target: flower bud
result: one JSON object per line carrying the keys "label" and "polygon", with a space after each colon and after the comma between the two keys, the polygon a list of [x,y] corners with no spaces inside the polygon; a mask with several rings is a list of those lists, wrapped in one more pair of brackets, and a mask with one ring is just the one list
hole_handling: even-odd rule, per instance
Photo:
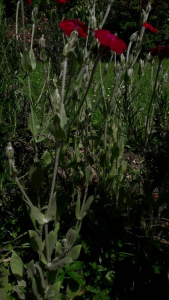
{"label": "flower bud", "polygon": [[118,61],[115,67],[114,65],[114,70],[115,74],[119,74],[121,69],[121,66],[119,62]]}
{"label": "flower bud", "polygon": [[8,158],[9,159],[13,159],[14,157],[14,150],[12,146],[11,142],[9,142],[6,148],[6,154]]}
{"label": "flower bud", "polygon": [[32,11],[32,20],[35,24],[37,17],[38,11],[38,7],[36,5]]}
{"label": "flower bud", "polygon": [[39,48],[41,49],[45,47],[45,43],[44,34],[42,34],[41,39],[40,37],[38,44],[39,42]]}
{"label": "flower bud", "polygon": [[97,22],[95,16],[90,16],[89,19],[89,24],[92,30],[95,30],[97,26]]}
{"label": "flower bud", "polygon": [[131,78],[133,75],[133,68],[129,68],[127,71],[129,77]]}
{"label": "flower bud", "polygon": [[163,82],[168,82],[168,73],[166,72],[163,76]]}
{"label": "flower bud", "polygon": [[146,12],[142,9],[142,11],[141,15],[143,22],[142,20],[143,23],[147,21],[147,16]]}
{"label": "flower bud", "polygon": [[121,63],[122,67],[125,66],[125,56],[122,54],[121,53],[120,60],[121,58]]}
{"label": "flower bud", "polygon": [[137,31],[130,36],[130,41],[133,42],[138,40],[138,31]]}
{"label": "flower bud", "polygon": [[150,61],[151,59],[152,58],[150,53],[149,52],[146,56],[146,61]]}
{"label": "flower bud", "polygon": [[71,34],[68,42],[65,46],[63,51],[63,55],[67,57],[68,57],[72,54],[73,54],[77,44],[78,40],[78,34],[77,30],[73,30]]}
{"label": "flower bud", "polygon": [[146,13],[149,14],[152,8],[151,5],[151,3],[149,2],[146,8]]}
{"label": "flower bud", "polygon": [[143,69],[144,71],[144,62],[141,58],[139,61],[139,65],[138,74],[140,78],[144,73]]}

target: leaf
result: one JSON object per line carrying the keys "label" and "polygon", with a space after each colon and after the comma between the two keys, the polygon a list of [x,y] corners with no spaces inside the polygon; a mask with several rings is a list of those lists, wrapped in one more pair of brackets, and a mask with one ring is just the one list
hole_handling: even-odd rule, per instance
{"label": "leaf", "polygon": [[32,188],[36,190],[39,190],[42,184],[43,180],[43,174],[44,174],[42,165],[39,160],[38,162],[35,162],[31,167],[29,171],[29,177],[30,183]]}
{"label": "leaf", "polygon": [[80,254],[81,249],[81,245],[77,245],[72,248],[71,249],[67,254],[66,256],[71,257],[73,261],[77,260]]}
{"label": "leaf", "polygon": [[61,103],[60,111],[56,113],[53,120],[49,126],[50,131],[53,136],[54,136],[56,140],[61,140],[66,138],[65,128],[67,121],[64,105],[64,104]]}
{"label": "leaf", "polygon": [[13,273],[18,281],[22,280],[23,279],[24,271],[24,266],[22,261],[20,257],[13,251],[10,263],[12,273]]}
{"label": "leaf", "polygon": [[51,204],[50,209],[48,215],[47,222],[51,221],[56,219],[57,208],[56,201],[56,190],[53,195]]}
{"label": "leaf", "polygon": [[31,209],[31,213],[33,216],[37,221],[40,225],[42,225],[46,223],[45,216],[40,212],[39,208],[36,207],[32,205]]}
{"label": "leaf", "polygon": [[48,269],[52,271],[57,270],[64,267],[65,265],[72,262],[72,258],[70,257],[66,257],[57,262],[50,262],[48,265]]}
{"label": "leaf", "polygon": [[23,71],[26,71],[24,72],[28,73],[32,71],[32,68],[30,56],[27,48],[26,48],[23,53],[21,60],[21,64]]}
{"label": "leaf", "polygon": [[50,259],[52,254],[52,253],[55,247],[56,241],[56,236],[54,232],[55,231],[50,231],[48,235],[48,241],[49,253]]}
{"label": "leaf", "polygon": [[7,300],[8,284],[8,273],[6,269],[1,265],[0,268],[0,300]]}
{"label": "leaf", "polygon": [[94,198],[94,196],[90,196],[86,202],[80,214],[80,218],[83,219],[87,213],[88,211],[89,210]]}
{"label": "leaf", "polygon": [[29,54],[30,58],[31,66],[33,70],[36,69],[36,59],[34,53],[32,49],[30,49]]}
{"label": "leaf", "polygon": [[80,195],[78,192],[78,195],[76,205],[76,212],[75,210],[76,214],[76,219],[79,220],[80,218]]}
{"label": "leaf", "polygon": [[17,285],[13,287],[13,290],[16,291],[19,297],[19,298],[24,300],[25,298],[25,292],[24,287]]}
{"label": "leaf", "polygon": [[92,293],[98,294],[101,292],[99,290],[92,287],[93,286],[88,285],[87,287],[86,285],[86,290]]}
{"label": "leaf", "polygon": [[32,230],[29,230],[30,242],[31,247],[40,255],[41,255],[42,251],[42,246],[40,238],[37,232]]}
{"label": "leaf", "polygon": [[67,233],[66,236],[66,237],[68,248],[69,249],[72,247],[75,242],[77,238],[77,233],[78,235],[76,228],[70,228]]}
{"label": "leaf", "polygon": [[36,270],[34,264],[34,260],[33,260],[31,261],[30,261],[27,267],[27,276],[28,278],[32,283],[33,279],[34,274],[36,274]]}
{"label": "leaf", "polygon": [[85,281],[83,276],[80,274],[76,272],[72,271],[69,271],[65,273],[67,273],[67,274],[77,282],[78,282],[79,285],[84,286],[85,285]]}
{"label": "leaf", "polygon": [[58,257],[62,255],[62,246],[60,242],[57,242],[56,245],[55,252],[55,256]]}
{"label": "leaf", "polygon": [[32,107],[31,105],[31,113],[29,114],[28,125],[29,128],[32,134],[32,135],[36,137],[39,134],[40,130],[40,124],[36,114],[33,108]]}
{"label": "leaf", "polygon": [[78,283],[72,279],[70,279],[67,287],[66,294],[69,299],[73,299],[76,295],[78,295],[79,290],[80,288]]}
{"label": "leaf", "polygon": [[42,156],[41,158],[41,162],[44,167],[45,167],[51,164],[51,158],[50,153],[46,150]]}
{"label": "leaf", "polygon": [[41,283],[41,287],[45,290],[46,289],[46,285],[43,274],[42,270],[39,264],[37,263],[36,262],[35,266],[37,269],[39,274],[39,278]]}
{"label": "leaf", "polygon": [[52,300],[58,300],[59,298],[60,289],[61,283],[59,280],[58,282],[56,282],[52,285],[51,285],[47,291],[47,299]]}
{"label": "leaf", "polygon": [[44,300],[44,289],[41,287],[41,283],[39,278],[35,275],[34,275],[32,287],[33,292],[37,299],[38,300]]}
{"label": "leaf", "polygon": [[46,135],[50,133],[50,131],[48,127],[45,128],[44,127],[40,133],[39,138],[36,142],[38,143],[42,141],[46,138]]}

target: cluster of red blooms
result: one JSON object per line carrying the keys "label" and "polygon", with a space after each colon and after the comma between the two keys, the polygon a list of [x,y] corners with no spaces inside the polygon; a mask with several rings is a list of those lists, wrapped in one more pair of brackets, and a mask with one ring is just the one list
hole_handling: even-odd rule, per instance
{"label": "cluster of red blooms", "polygon": [[[94,31],[94,35],[98,40],[100,44],[111,49],[112,51],[117,53],[118,54],[122,54],[127,48],[127,47],[124,41],[119,38],[108,30],[100,29]],[[80,36],[84,38],[86,38],[88,33],[88,29],[86,25],[80,21],[76,19],[72,20],[64,19],[59,25],[60,27],[69,38],[70,36],[72,31],[76,30],[77,29]],[[150,50],[152,51],[150,52],[152,56],[157,55],[158,55],[159,59],[168,58],[169,58],[169,47],[159,46]],[[154,33],[158,33],[158,30],[148,23],[146,22],[141,25],[144,27],[150,30]],[[55,2],[63,3],[67,3],[70,1],[64,0],[52,0]],[[32,0],[26,0],[27,4],[31,5],[32,4]]]}

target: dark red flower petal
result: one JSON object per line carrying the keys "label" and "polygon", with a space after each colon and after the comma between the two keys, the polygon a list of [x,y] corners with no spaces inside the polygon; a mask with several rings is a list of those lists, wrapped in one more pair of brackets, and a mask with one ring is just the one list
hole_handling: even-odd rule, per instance
{"label": "dark red flower petal", "polygon": [[118,37],[113,34],[108,30],[100,29],[99,29],[95,31],[94,30],[95,36],[98,40],[101,45],[108,47],[113,51],[117,53],[118,54],[122,54],[127,48],[125,42]]}
{"label": "dark red flower petal", "polygon": [[26,2],[28,5],[32,5],[32,0],[26,0]]}
{"label": "dark red flower petal", "polygon": [[158,30],[154,27],[148,23],[144,22],[146,23],[144,23],[141,25],[147,29],[149,29],[154,33],[158,33]]}
{"label": "dark red flower petal", "polygon": [[152,49],[151,50],[150,52],[152,56],[154,56],[158,55],[160,59],[167,58],[169,58],[169,47],[162,46],[158,46]]}
{"label": "dark red flower petal", "polygon": [[64,3],[68,3],[70,1],[64,0],[54,0],[54,2]]}
{"label": "dark red flower petal", "polygon": [[86,25],[80,21],[76,19],[71,21],[72,20],[64,19],[63,21],[59,23],[59,26],[69,38],[71,33],[71,32],[78,28],[78,31],[79,35],[80,35],[85,38],[87,37],[87,31],[88,29]]}

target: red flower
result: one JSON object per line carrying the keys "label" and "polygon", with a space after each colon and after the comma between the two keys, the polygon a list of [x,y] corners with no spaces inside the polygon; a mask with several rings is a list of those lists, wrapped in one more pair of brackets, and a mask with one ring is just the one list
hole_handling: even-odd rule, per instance
{"label": "red flower", "polygon": [[68,3],[70,1],[64,0],[54,0],[54,2],[64,3]]}
{"label": "red flower", "polygon": [[146,23],[146,22],[141,25],[147,29],[149,29],[154,33],[158,33],[158,30],[148,23]]}
{"label": "red flower", "polygon": [[86,25],[80,21],[76,19],[72,20],[73,21],[66,19],[63,20],[63,21],[59,23],[59,26],[62,30],[63,28],[64,33],[69,37],[70,37],[71,32],[78,28],[78,32],[79,34],[80,35],[85,38],[87,37],[87,31],[88,29]]}
{"label": "red flower", "polygon": [[100,29],[99,29],[95,31],[94,30],[95,36],[98,40],[100,44],[110,48],[112,51],[117,53],[118,54],[122,54],[127,48],[125,42],[118,37],[113,34],[108,30]]}
{"label": "red flower", "polygon": [[29,6],[30,5],[32,4],[32,0],[26,0],[26,2]]}
{"label": "red flower", "polygon": [[158,46],[156,47],[150,50],[152,51],[150,52],[152,56],[159,55],[157,56],[161,59],[165,58],[169,58],[169,47],[162,46]]}

